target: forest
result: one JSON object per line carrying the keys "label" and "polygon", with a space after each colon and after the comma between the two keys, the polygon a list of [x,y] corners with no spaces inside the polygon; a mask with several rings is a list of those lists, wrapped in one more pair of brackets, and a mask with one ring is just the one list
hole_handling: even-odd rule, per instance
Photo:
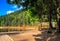
{"label": "forest", "polygon": [[23,8],[23,9],[12,13],[4,16],[0,16],[0,26],[16,26],[29,25],[31,26],[36,24],[36,23],[49,22],[49,29],[54,29],[52,22],[53,23],[54,21],[57,26],[55,27],[58,28],[58,32],[60,32],[60,0],[11,0],[13,1],[9,0],[7,0],[5,1],[9,4],[14,4],[18,6],[18,9],[21,5]]}

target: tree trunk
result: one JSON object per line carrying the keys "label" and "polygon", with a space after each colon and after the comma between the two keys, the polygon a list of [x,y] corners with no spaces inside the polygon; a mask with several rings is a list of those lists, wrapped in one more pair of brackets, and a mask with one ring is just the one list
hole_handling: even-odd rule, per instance
{"label": "tree trunk", "polygon": [[60,32],[60,17],[58,20],[58,32]]}
{"label": "tree trunk", "polygon": [[51,10],[50,10],[48,15],[49,23],[49,28],[48,33],[52,33],[53,26],[52,25],[52,19]]}
{"label": "tree trunk", "polygon": [[50,11],[48,18],[49,16],[49,28],[52,29],[53,29],[52,22],[52,16]]}
{"label": "tree trunk", "polygon": [[57,20],[58,24],[58,28],[57,31],[60,32],[60,10],[59,12],[60,7],[57,8],[57,12],[58,22]]}

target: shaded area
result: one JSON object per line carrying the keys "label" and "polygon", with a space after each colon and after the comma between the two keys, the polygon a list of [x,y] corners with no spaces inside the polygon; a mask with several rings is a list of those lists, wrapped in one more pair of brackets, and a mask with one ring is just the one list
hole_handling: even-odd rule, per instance
{"label": "shaded area", "polygon": [[43,29],[42,34],[33,35],[35,36],[35,40],[38,41],[60,41],[60,36],[58,32],[54,30],[54,32],[52,29],[52,33],[48,33],[47,34],[48,30],[44,30]]}

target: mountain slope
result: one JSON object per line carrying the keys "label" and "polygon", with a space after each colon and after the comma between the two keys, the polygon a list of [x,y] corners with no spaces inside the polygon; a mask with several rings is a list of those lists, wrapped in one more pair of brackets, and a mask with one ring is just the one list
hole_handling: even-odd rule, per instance
{"label": "mountain slope", "polygon": [[28,22],[29,20],[27,19],[31,17],[27,14],[27,11],[16,11],[16,12],[3,16],[0,17],[0,26],[19,26],[24,24],[28,24]]}
{"label": "mountain slope", "polygon": [[32,14],[27,10],[20,10],[22,11],[17,11],[13,13],[8,14],[4,16],[0,16],[0,26],[16,26],[29,25],[33,25],[34,22],[35,24],[35,21],[38,21],[38,17],[34,17],[30,15]]}

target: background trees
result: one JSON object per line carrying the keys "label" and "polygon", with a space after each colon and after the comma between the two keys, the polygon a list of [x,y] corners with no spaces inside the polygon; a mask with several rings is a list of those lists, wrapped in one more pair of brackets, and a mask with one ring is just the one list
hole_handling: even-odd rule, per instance
{"label": "background trees", "polygon": [[[9,22],[9,20],[12,20],[12,22],[13,24],[11,24],[11,25],[19,25],[20,23],[22,24],[26,23],[26,24],[30,24],[32,21],[35,21],[36,19],[41,22],[42,21],[43,22],[44,21],[43,15],[45,17],[45,15],[47,15],[47,19],[49,21],[50,28],[53,29],[52,23],[53,21],[56,21],[58,25],[58,31],[60,29],[60,26],[59,26],[60,25],[60,11],[59,11],[60,10],[60,0],[7,0],[7,3],[9,3],[9,4],[14,4],[18,6],[18,9],[19,7],[22,6],[24,11],[25,10],[27,12],[27,14],[24,12],[24,14],[21,14],[21,15],[19,14],[19,16],[10,15],[11,18],[12,16],[16,18],[12,18],[7,21]],[[20,19],[23,18],[23,19]],[[23,23],[20,22],[23,22]],[[57,16],[57,15],[59,15]],[[17,17],[19,17],[17,18]],[[24,17],[26,17],[24,18]],[[15,21],[15,20],[17,20]],[[19,22],[17,23],[17,22]],[[23,17],[22,16],[23,16]],[[59,16],[59,17],[58,17]],[[3,23],[3,22],[2,22]],[[10,25],[10,24],[9,24]]]}
{"label": "background trees", "polygon": [[10,4],[14,4],[18,5],[18,7],[22,5],[23,8],[24,6],[24,9],[30,9],[30,12],[31,10],[33,17],[35,14],[39,16],[40,19],[41,14],[43,14],[48,13],[50,17],[49,19],[51,22],[51,18],[50,20],[52,14],[55,14],[56,16],[56,10],[59,6],[60,2],[59,0],[16,0],[10,1],[12,0],[8,0],[6,1]]}

